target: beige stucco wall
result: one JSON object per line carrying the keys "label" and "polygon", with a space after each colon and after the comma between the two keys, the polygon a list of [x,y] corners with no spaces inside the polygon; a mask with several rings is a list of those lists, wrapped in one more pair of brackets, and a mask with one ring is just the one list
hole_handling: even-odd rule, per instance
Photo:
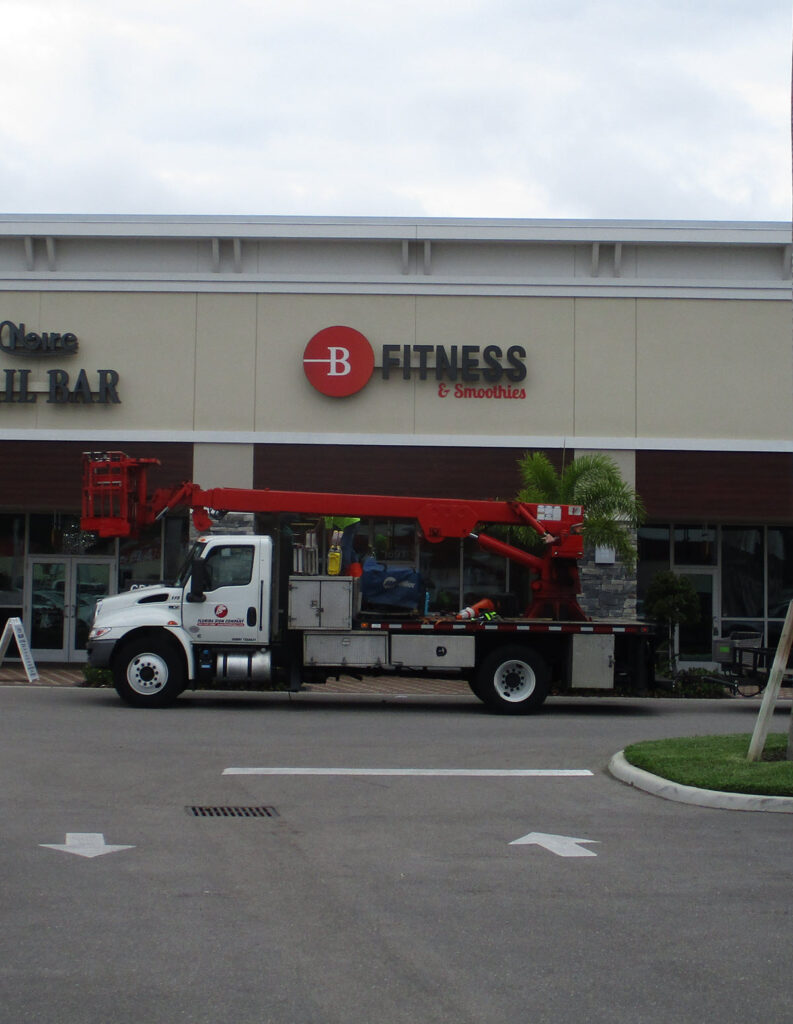
{"label": "beige stucco wall", "polygon": [[634,437],[637,421],[636,396],[636,301],[629,299],[577,299],[574,306],[575,324],[574,412],[573,432],[579,437]]}
{"label": "beige stucco wall", "polygon": [[[120,406],[50,405],[42,393],[34,405],[0,404],[0,428],[60,430],[199,432],[201,441],[230,442],[224,433],[245,433],[247,442],[272,434],[359,434],[424,438],[455,436],[580,439],[674,439],[789,440],[793,433],[792,376],[789,304],[765,301],[610,298],[276,294],[65,292],[4,292],[0,319],[25,322],[30,331],[73,331],[79,338],[79,354],[37,360],[0,353],[0,369],[31,367],[34,382],[44,389],[49,368],[61,366],[74,376],[84,366],[93,382],[100,367],[119,371]],[[523,345],[528,353],[525,400],[461,400],[439,397],[437,381],[403,380],[399,372],[384,382],[377,371],[363,391],[346,399],[327,398],[313,389],[304,376],[301,359],[307,340],[322,327],[344,323],[366,334],[378,356],[384,344]]]}
{"label": "beige stucco wall", "polygon": [[198,431],[215,430],[250,431],[255,429],[255,411],[257,403],[257,304],[255,295],[198,295],[196,312],[195,407],[193,426]]}
{"label": "beige stucco wall", "polygon": [[456,399],[450,396],[439,398],[436,381],[417,382],[416,429],[423,433],[493,435],[543,435],[569,433],[573,425],[573,303],[566,299],[482,297],[421,299],[417,311],[417,343],[452,345],[498,345],[504,353],[514,344],[525,347],[527,375],[524,381],[512,385],[504,378],[502,385],[526,390],[526,400]]}
{"label": "beige stucco wall", "polygon": [[343,325],[353,327],[365,335],[379,354],[382,344],[413,344],[415,312],[414,297],[337,295],[266,295],[258,299],[258,358],[256,372],[257,393],[255,427],[256,431],[342,433],[411,433],[413,429],[412,396],[392,391],[385,402],[383,392],[371,383],[357,394],[346,399],[324,397],[310,385],[303,372],[302,357],[306,344],[315,333],[328,326]]}
{"label": "beige stucco wall", "polygon": [[193,477],[205,489],[221,487],[242,488],[251,488],[253,484],[253,446],[249,444],[217,443],[196,443],[193,450]]}
{"label": "beige stucco wall", "polygon": [[78,336],[79,351],[69,356],[58,354],[39,359],[0,354],[0,369],[31,368],[31,381],[45,389],[48,381],[47,370],[58,367],[67,370],[72,384],[81,368],[85,368],[93,386],[97,369],[115,369],[120,373],[119,405],[48,404],[43,393],[33,405],[0,405],[3,426],[54,430],[74,429],[131,430],[180,430],[193,428],[196,345],[196,299],[195,295],[110,293],[49,292],[43,293],[4,293],[2,318],[25,323],[29,332],[71,331]]}
{"label": "beige stucco wall", "polygon": [[793,436],[793,394],[789,303],[778,302],[645,300],[637,303],[637,431],[640,436],[787,439]]}

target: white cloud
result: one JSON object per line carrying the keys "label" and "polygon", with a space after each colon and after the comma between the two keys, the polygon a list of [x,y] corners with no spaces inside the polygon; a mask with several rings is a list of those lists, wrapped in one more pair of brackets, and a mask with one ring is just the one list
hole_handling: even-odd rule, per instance
{"label": "white cloud", "polygon": [[8,212],[226,213],[786,219],[790,216],[790,11],[780,0],[748,5],[742,0],[450,0],[383,2],[303,0],[173,0],[108,3],[102,0],[0,0],[0,23],[4,25],[3,103],[0,107],[0,208]]}

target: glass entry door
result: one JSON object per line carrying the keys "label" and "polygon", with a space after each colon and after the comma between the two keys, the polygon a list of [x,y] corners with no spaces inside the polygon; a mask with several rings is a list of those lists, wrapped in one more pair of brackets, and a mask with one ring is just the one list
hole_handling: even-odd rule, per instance
{"label": "glass entry door", "polygon": [[25,625],[34,659],[39,661],[84,662],[87,657],[85,648],[96,601],[100,597],[115,592],[116,568],[115,559],[72,556],[35,556],[29,558],[27,567]]}
{"label": "glass entry door", "polygon": [[683,571],[677,570],[678,575],[684,577],[692,584],[699,600],[700,611],[699,622],[687,625],[682,624],[678,627],[677,636],[678,667],[682,669],[695,667],[704,668],[715,668],[717,663],[713,662],[712,645],[713,638],[718,635],[718,576],[716,568],[702,568]]}

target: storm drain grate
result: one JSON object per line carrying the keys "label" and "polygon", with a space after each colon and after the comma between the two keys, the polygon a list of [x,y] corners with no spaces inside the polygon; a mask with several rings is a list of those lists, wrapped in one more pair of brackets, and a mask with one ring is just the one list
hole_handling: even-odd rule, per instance
{"label": "storm drain grate", "polygon": [[209,818],[268,818],[277,817],[278,813],[274,807],[268,806],[207,806],[191,805],[186,808],[187,812],[194,817]]}

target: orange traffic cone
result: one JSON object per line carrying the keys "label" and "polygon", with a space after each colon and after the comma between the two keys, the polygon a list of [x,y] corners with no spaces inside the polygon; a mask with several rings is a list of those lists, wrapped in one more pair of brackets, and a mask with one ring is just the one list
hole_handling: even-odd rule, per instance
{"label": "orange traffic cone", "polygon": [[477,617],[484,612],[489,611],[494,611],[495,607],[493,603],[490,599],[483,599],[470,606],[465,608],[458,612],[456,616],[457,620],[464,619],[472,619]]}

